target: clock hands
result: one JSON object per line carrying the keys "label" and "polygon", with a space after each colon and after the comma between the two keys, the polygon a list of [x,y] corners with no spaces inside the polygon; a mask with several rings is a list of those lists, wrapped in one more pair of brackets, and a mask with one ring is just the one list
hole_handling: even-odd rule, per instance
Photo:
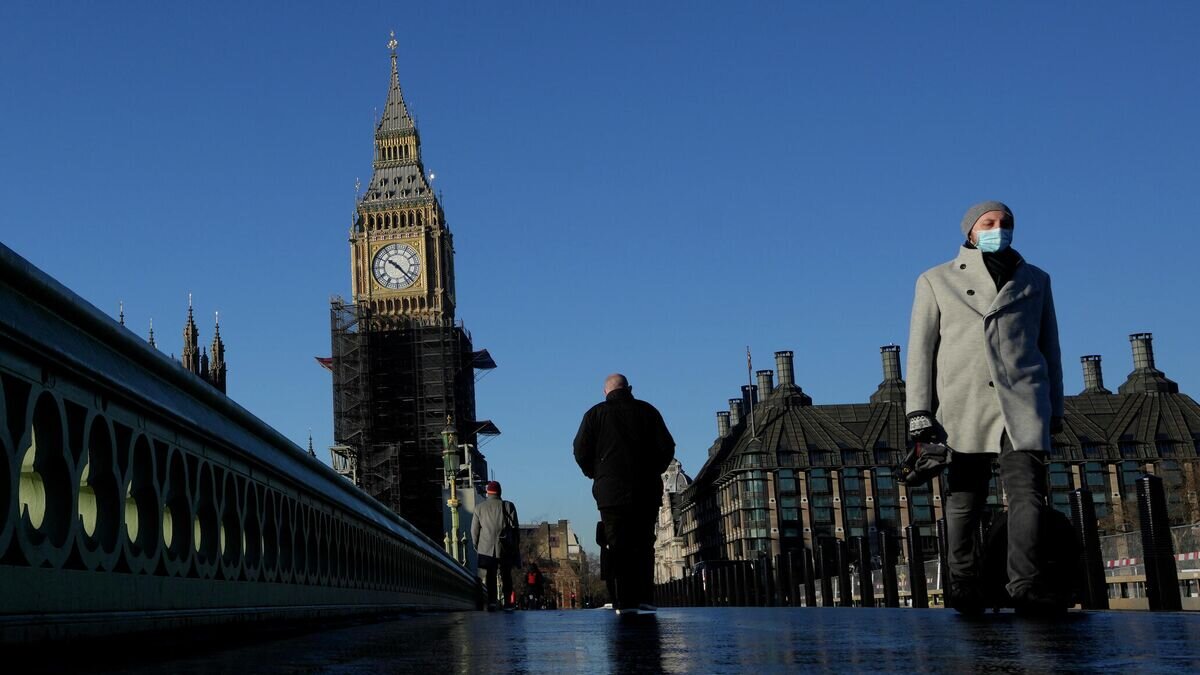
{"label": "clock hands", "polygon": [[415,280],[407,271],[400,266],[394,261],[388,258],[387,262],[394,267],[404,276],[406,280],[410,283],[414,282]]}

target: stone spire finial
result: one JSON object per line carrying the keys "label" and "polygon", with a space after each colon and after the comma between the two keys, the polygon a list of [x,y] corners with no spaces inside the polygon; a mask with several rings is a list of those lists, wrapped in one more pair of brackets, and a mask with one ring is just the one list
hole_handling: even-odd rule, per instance
{"label": "stone spire finial", "polygon": [[120,325],[125,326],[125,319],[123,301],[119,301],[119,321]]}
{"label": "stone spire finial", "polygon": [[149,321],[149,333],[148,342],[152,347],[156,347],[156,344],[154,334],[153,320],[152,317]]}
{"label": "stone spire finial", "polygon": [[308,433],[308,453],[310,456],[315,458],[316,454],[314,449],[311,428],[309,428]]}

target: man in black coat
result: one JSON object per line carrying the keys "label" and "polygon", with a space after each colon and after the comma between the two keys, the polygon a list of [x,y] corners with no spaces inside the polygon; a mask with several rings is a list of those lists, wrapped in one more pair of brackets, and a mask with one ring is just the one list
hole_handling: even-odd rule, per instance
{"label": "man in black coat", "polygon": [[574,457],[585,475],[594,481],[592,491],[599,511],[613,565],[612,573],[616,582],[615,606],[619,614],[654,611],[652,604],[654,526],[663,490],[661,475],[673,459],[675,444],[659,412],[649,403],[635,399],[625,376],[614,373],[605,380],[605,401],[594,406],[585,414],[574,442]]}

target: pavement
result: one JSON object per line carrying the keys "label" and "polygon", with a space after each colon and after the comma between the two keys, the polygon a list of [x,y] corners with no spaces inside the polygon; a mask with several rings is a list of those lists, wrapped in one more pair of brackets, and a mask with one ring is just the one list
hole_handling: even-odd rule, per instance
{"label": "pavement", "polygon": [[1200,673],[1200,613],[1097,612],[1075,613],[1056,620],[1023,619],[1007,613],[968,620],[949,610],[822,608],[666,608],[653,617],[619,617],[607,610],[476,612],[404,615],[373,623],[290,632],[267,637],[246,636],[219,644],[182,642],[149,659],[99,659],[114,672],[229,673],[641,673],[908,672],[991,672]]}

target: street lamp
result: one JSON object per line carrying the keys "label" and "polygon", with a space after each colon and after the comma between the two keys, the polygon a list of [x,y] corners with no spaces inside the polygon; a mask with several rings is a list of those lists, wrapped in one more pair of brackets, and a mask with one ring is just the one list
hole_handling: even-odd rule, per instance
{"label": "street lamp", "polygon": [[446,419],[447,423],[441,434],[443,442],[444,484],[448,491],[447,505],[450,510],[451,520],[451,530],[446,535],[444,541],[445,551],[461,564],[465,563],[465,551],[460,543],[460,531],[459,502],[457,492],[457,475],[460,464],[460,457],[456,430],[449,414]]}

